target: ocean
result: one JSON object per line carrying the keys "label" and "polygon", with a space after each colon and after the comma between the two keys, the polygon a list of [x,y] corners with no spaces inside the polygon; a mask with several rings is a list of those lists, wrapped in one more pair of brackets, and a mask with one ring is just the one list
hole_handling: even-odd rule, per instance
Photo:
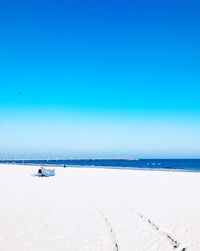
{"label": "ocean", "polygon": [[200,171],[200,159],[50,159],[46,160],[42,159],[38,160],[14,160],[0,160],[0,163],[5,163],[28,164],[35,164],[54,165],[63,166],[65,167],[70,166],[80,168],[88,166],[92,168],[93,167],[105,168],[122,169],[170,169],[175,170],[196,171]]}

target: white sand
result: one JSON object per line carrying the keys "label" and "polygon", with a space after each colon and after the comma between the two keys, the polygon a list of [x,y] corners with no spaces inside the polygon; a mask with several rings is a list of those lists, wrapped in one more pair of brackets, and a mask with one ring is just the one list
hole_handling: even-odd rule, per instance
{"label": "white sand", "polygon": [[30,176],[39,168],[35,167],[26,167],[11,165],[0,165],[0,250],[5,251],[115,251],[154,251],[183,250],[200,251],[200,173],[120,170],[61,168],[56,168],[56,176],[49,178],[40,178]]}

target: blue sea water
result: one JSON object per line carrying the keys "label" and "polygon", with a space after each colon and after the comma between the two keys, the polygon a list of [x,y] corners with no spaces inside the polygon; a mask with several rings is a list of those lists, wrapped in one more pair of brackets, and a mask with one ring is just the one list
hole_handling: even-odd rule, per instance
{"label": "blue sea water", "polygon": [[200,159],[137,159],[139,160],[131,159],[58,159],[46,160],[1,160],[0,163],[7,163],[28,164],[37,164],[56,165],[68,167],[67,166],[79,167],[79,168],[87,166],[94,167],[104,168],[123,169],[164,169],[180,170],[191,171],[200,171]]}

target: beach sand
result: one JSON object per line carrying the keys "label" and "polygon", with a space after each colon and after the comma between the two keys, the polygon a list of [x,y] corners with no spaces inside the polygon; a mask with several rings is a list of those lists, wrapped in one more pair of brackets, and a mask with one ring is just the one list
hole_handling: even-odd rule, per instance
{"label": "beach sand", "polygon": [[94,168],[56,168],[56,177],[42,178],[30,176],[39,169],[33,166],[0,165],[0,250],[5,251],[109,251],[166,251],[175,250],[200,251],[200,173],[160,171],[124,170],[98,169]]}

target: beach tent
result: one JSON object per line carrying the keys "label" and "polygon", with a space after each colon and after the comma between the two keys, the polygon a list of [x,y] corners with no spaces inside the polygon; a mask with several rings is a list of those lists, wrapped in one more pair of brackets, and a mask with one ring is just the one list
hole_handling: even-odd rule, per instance
{"label": "beach tent", "polygon": [[46,169],[43,167],[42,167],[38,170],[37,174],[32,175],[34,176],[41,177],[48,177],[55,176],[55,169]]}
{"label": "beach tent", "polygon": [[49,169],[41,168],[41,173],[42,171],[43,176],[47,177],[51,176],[55,176],[55,169]]}

